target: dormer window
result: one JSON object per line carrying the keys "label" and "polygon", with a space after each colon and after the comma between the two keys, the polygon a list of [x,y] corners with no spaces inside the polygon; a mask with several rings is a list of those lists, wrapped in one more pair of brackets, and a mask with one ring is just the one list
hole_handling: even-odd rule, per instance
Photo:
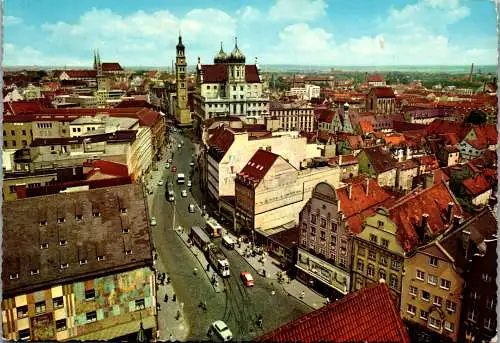
{"label": "dormer window", "polygon": [[40,222],[40,226],[46,226],[47,224],[47,220],[41,220]]}
{"label": "dormer window", "polygon": [[60,240],[59,242],[60,246],[66,246],[67,245],[67,241],[65,240]]}
{"label": "dormer window", "polygon": [[60,265],[60,269],[66,269],[70,266],[69,265],[68,263],[64,263]]}
{"label": "dormer window", "polygon": [[122,231],[122,233],[127,234],[129,233],[129,229],[127,228],[123,228]]}
{"label": "dormer window", "polygon": [[132,254],[132,250],[131,249],[127,249],[126,251],[125,249],[125,254],[127,255],[131,255]]}
{"label": "dormer window", "polygon": [[77,214],[75,217],[76,221],[82,221],[83,217],[81,214]]}
{"label": "dormer window", "polygon": [[40,245],[40,249],[48,249],[48,245],[49,247],[48,243],[41,243]]}
{"label": "dormer window", "polygon": [[32,276],[37,275],[40,273],[39,269],[32,269],[30,272]]}
{"label": "dormer window", "polygon": [[86,259],[80,259],[79,261],[80,265],[84,265],[88,263],[88,260]]}
{"label": "dormer window", "polygon": [[127,212],[127,208],[120,208],[120,212],[123,214],[126,214]]}
{"label": "dormer window", "polygon": [[93,216],[96,217],[100,217],[101,214],[100,213],[98,210],[94,210],[93,212]]}
{"label": "dormer window", "polygon": [[64,223],[65,222],[65,218],[63,217],[59,217],[58,220],[59,225],[60,223]]}
{"label": "dormer window", "polygon": [[10,274],[9,277],[11,280],[14,280],[19,278],[19,274],[17,273],[13,273],[15,274]]}
{"label": "dormer window", "polygon": [[97,257],[97,261],[101,261],[105,260],[105,256],[103,255],[98,255]]}

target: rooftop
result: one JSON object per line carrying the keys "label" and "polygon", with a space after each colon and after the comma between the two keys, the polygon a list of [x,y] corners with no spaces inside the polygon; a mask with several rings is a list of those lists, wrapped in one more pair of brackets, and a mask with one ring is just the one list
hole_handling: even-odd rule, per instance
{"label": "rooftop", "polygon": [[[228,64],[214,64],[212,65],[202,65],[201,70],[203,77],[203,83],[224,83],[228,81]],[[245,81],[248,83],[259,83],[261,82],[258,71],[256,65],[245,65]]]}
{"label": "rooftop", "polygon": [[[152,266],[152,262],[149,225],[141,187],[134,184],[103,188],[80,192],[63,193],[36,198],[28,198],[3,203],[3,212],[10,214],[3,219],[3,261],[2,276],[4,297],[11,297],[75,280],[93,278],[103,275],[146,266]],[[25,215],[32,212],[31,216]]]}
{"label": "rooftop", "polygon": [[254,184],[258,184],[264,177],[268,171],[274,163],[280,156],[269,151],[261,149],[256,152],[244,167],[238,175],[246,179],[248,179],[254,182]]}

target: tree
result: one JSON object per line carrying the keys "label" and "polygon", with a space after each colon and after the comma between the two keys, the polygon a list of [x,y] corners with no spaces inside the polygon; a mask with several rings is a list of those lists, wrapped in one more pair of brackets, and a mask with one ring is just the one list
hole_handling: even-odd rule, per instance
{"label": "tree", "polygon": [[468,124],[472,124],[481,125],[486,124],[487,120],[487,114],[480,110],[474,109],[469,114],[464,121],[464,123]]}

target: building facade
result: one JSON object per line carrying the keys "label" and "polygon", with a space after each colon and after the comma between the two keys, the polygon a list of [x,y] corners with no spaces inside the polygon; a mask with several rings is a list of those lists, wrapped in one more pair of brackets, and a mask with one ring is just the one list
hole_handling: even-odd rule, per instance
{"label": "building facade", "polygon": [[[4,208],[3,229],[4,249],[2,274],[3,288],[2,311],[4,340],[113,340],[125,335],[137,333],[142,325],[152,339],[156,333],[156,289],[150,241],[149,222],[141,187],[137,185],[126,185],[85,191],[30,198],[4,203]],[[30,217],[25,217],[28,212],[34,214]],[[19,233],[24,238],[19,240]]]}
{"label": "building facade", "polygon": [[329,183],[320,182],[314,188],[311,199],[306,204],[300,213],[299,218],[300,231],[297,264],[297,279],[307,285],[319,290],[333,300],[341,298],[350,291],[351,252],[353,235],[345,226],[345,217],[340,210],[340,201],[337,197],[335,189]]}
{"label": "building facade", "polygon": [[366,110],[374,113],[380,115],[386,115],[393,114],[396,109],[395,95],[393,89],[389,87],[377,87],[370,89],[366,101]]}
{"label": "building facade", "polygon": [[270,102],[270,117],[278,119],[281,129],[287,131],[295,131],[312,132],[315,128],[315,121],[314,108],[308,104],[284,104],[277,102]]}

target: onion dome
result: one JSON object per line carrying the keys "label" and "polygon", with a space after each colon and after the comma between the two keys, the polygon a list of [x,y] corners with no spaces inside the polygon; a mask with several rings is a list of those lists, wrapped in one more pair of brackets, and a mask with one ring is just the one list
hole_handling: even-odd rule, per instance
{"label": "onion dome", "polygon": [[245,59],[246,59],[242,52],[239,49],[237,43],[237,38],[235,38],[235,46],[229,57],[230,62],[235,63],[245,63]]}
{"label": "onion dome", "polygon": [[216,64],[225,63],[228,57],[226,53],[225,53],[223,49],[222,43],[221,41],[221,45],[220,50],[216,56],[214,58],[214,63]]}

